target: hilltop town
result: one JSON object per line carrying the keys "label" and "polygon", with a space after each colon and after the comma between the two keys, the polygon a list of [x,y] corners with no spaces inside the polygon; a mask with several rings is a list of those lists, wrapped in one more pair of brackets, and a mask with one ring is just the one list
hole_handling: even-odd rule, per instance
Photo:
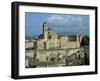
{"label": "hilltop town", "polygon": [[86,47],[85,47],[86,49],[82,48],[81,47],[82,35],[81,35],[77,33],[73,35],[60,35],[52,29],[49,26],[45,21],[42,26],[43,30],[42,28],[42,34],[39,35],[38,38],[34,39],[35,38],[31,39],[26,39],[25,42],[25,53],[26,53],[25,55],[26,59],[25,66],[26,68],[41,67],[56,67],[61,66],[59,67],[66,66],[71,66],[82,65],[89,64],[89,62],[84,61],[88,59],[86,55],[90,54],[88,50],[85,50],[90,48]]}

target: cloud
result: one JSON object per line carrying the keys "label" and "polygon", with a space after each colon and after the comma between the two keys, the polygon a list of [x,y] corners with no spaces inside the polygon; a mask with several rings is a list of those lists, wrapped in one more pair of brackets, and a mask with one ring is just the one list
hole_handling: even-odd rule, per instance
{"label": "cloud", "polygon": [[49,17],[48,20],[49,23],[55,23],[59,25],[64,24],[69,21],[63,17],[65,16],[61,15],[53,15]]}
{"label": "cloud", "polygon": [[50,15],[47,19],[48,22],[50,27],[52,28],[57,32],[74,32],[87,33],[89,32],[89,16],[79,15],[71,15],[73,14],[67,15],[63,15],[55,14],[57,15],[51,14],[53,15]]}
{"label": "cloud", "polygon": [[73,25],[77,26],[79,25],[82,26],[83,25],[83,21],[81,17],[80,16],[72,15],[52,15],[48,17],[48,22],[52,24],[59,25],[60,25],[64,26],[62,25],[67,26],[73,26],[71,25],[75,26]]}

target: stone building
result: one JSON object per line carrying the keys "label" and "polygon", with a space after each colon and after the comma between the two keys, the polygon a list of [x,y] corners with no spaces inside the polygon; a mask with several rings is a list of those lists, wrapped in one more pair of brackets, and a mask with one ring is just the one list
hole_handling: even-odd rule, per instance
{"label": "stone building", "polygon": [[25,42],[25,47],[26,49],[31,48],[35,47],[34,46],[34,44],[35,40],[31,39],[26,39]]}
{"label": "stone building", "polygon": [[35,42],[34,44],[36,45],[34,45],[36,49],[62,49],[75,48],[79,48],[80,47],[80,43],[82,39],[82,36],[78,34],[74,35],[59,35],[54,31],[50,28],[46,22],[44,22],[43,25],[43,32],[40,36],[39,34],[39,37]]}

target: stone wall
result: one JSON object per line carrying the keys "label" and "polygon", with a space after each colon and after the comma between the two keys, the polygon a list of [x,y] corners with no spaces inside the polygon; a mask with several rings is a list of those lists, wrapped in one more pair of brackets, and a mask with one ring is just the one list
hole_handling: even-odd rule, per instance
{"label": "stone wall", "polygon": [[70,48],[79,48],[80,47],[80,43],[78,42],[68,42],[66,43],[67,49]]}
{"label": "stone wall", "polygon": [[36,59],[39,59],[41,61],[46,61],[47,56],[49,60],[51,57],[57,57],[62,58],[62,57],[67,55],[68,56],[69,56],[76,52],[80,50],[80,48],[77,49],[73,49],[61,50],[35,50],[27,51],[26,54],[27,57],[32,57],[33,59],[35,53],[36,55]]}
{"label": "stone wall", "polygon": [[48,45],[47,48],[50,49],[57,49],[59,46],[59,40],[57,39],[51,39],[47,41]]}
{"label": "stone wall", "polygon": [[[80,46],[80,42],[82,37],[78,37],[77,35],[77,41],[75,36],[72,40],[72,36],[70,39],[69,36],[61,36],[61,37],[54,39],[46,39],[48,40],[42,39],[38,39],[34,41],[26,41],[25,44],[25,48],[34,48],[35,47],[37,49],[62,49],[75,48],[79,48]],[[71,40],[73,41],[69,41],[69,39]],[[79,39],[80,39],[80,40],[79,41]]]}
{"label": "stone wall", "polygon": [[33,48],[34,44],[34,42],[32,41],[25,41],[25,48]]}
{"label": "stone wall", "polygon": [[65,49],[72,48],[76,48],[80,47],[80,43],[76,41],[74,42],[70,42],[68,41],[68,37],[62,37],[58,39],[50,39],[46,41],[42,39],[40,39],[36,41],[37,43],[37,49]]}
{"label": "stone wall", "polygon": [[59,40],[59,45],[60,49],[67,49],[67,47],[68,37],[66,36],[62,36],[64,37],[60,37]]}
{"label": "stone wall", "polygon": [[36,46],[37,44],[36,48],[39,49],[44,49],[44,40],[42,39],[40,39],[36,41]]}
{"label": "stone wall", "polygon": [[59,39],[59,44],[58,42],[59,46],[58,44],[59,48],[59,49],[63,49],[74,48],[79,48],[80,47],[80,43],[76,41],[72,42],[68,41],[68,37],[66,36],[61,37]]}

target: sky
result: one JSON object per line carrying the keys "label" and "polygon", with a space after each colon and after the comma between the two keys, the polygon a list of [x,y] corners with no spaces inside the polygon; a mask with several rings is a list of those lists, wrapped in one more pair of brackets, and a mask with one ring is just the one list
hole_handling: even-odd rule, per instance
{"label": "sky", "polygon": [[85,34],[89,35],[89,15],[84,15],[76,14],[78,15],[72,14],[63,14],[47,13],[39,13],[29,12],[25,12],[25,35],[29,37],[37,36],[41,34],[42,32],[42,30],[43,26],[42,26],[44,22],[47,22],[50,28],[51,28],[57,33],[71,33],[69,34],[74,33],[78,33]]}

